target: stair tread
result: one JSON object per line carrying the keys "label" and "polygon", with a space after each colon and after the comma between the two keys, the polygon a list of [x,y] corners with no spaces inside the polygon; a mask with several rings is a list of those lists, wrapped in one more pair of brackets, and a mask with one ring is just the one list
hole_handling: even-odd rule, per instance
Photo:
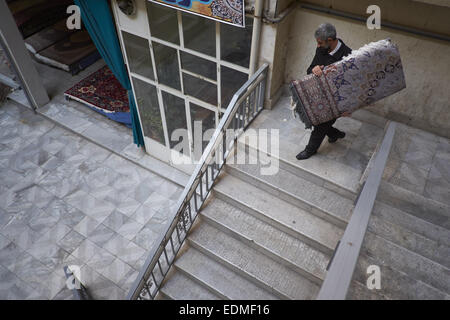
{"label": "stair tread", "polygon": [[[354,168],[341,162],[339,162],[321,153],[321,150],[312,158],[300,161],[295,158],[296,154],[305,148],[307,140],[302,139],[308,131],[296,121],[292,122],[282,120],[291,118],[289,110],[283,110],[283,106],[279,106],[269,111],[263,112],[252,122],[249,128],[254,129],[267,129],[268,141],[270,141],[270,133],[271,129],[277,129],[279,133],[279,151],[273,155],[281,161],[288,165],[311,174],[323,180],[341,187],[353,193],[357,193],[359,186],[359,180],[364,170]],[[238,140],[240,144],[245,143],[246,136],[255,135],[255,131],[247,129]],[[349,118],[344,121],[353,123],[361,125],[359,120]],[[345,145],[334,145],[333,149],[345,148]],[[267,152],[266,146],[258,146],[260,150]],[[382,132],[383,130],[374,126]]]}
{"label": "stair tread", "polygon": [[432,199],[428,198],[416,193],[382,180],[378,191],[377,198],[380,201],[417,217],[428,222],[450,230],[450,206]]}
{"label": "stair tread", "polygon": [[450,247],[447,245],[427,238],[402,227],[402,226],[393,224],[376,215],[372,215],[369,222],[368,230],[385,239],[436,262],[448,268],[450,265]]}
{"label": "stair tread", "polygon": [[217,291],[227,298],[233,300],[242,300],[246,299],[251,300],[273,300],[278,298],[266,290],[265,290],[257,286],[248,280],[203,254],[194,248],[190,247],[185,253],[178,257],[175,266]]}
{"label": "stair tread", "polygon": [[281,168],[280,167],[276,175],[265,175],[261,174],[261,166],[264,166],[260,160],[257,161],[251,154],[248,154],[250,163],[246,164],[232,164],[227,166],[244,172],[249,176],[259,180],[271,186],[273,191],[286,193],[304,202],[312,207],[314,207],[345,222],[349,221],[353,207],[352,201],[340,195],[321,186],[319,186],[301,177]]}
{"label": "stair tread", "polygon": [[[421,299],[433,299],[437,300],[450,299],[449,295],[418,279],[388,265],[380,264],[378,259],[366,256],[367,255],[361,255],[358,260],[353,278],[360,283],[365,284],[358,291],[361,296],[357,299],[365,299],[366,295],[373,293],[380,295],[388,299],[402,300]],[[377,265],[380,269],[380,289],[373,289],[371,290],[365,285],[369,275],[366,271],[370,265]]]}
{"label": "stair tread", "polygon": [[201,215],[213,220],[232,231],[239,234],[246,239],[248,243],[256,244],[257,248],[262,248],[273,253],[273,255],[287,261],[310,274],[321,281],[325,278],[325,270],[331,257],[306,244],[302,241],[239,209],[215,197],[207,206],[202,209]]}
{"label": "stair tread", "polygon": [[377,291],[379,290],[370,290],[363,284],[357,281],[352,281],[350,284],[346,298],[346,300],[389,300],[389,297],[384,296]]}
{"label": "stair tread", "polygon": [[409,230],[426,238],[448,245],[450,244],[450,232],[446,229],[415,216],[394,207],[376,200],[372,215],[379,217],[393,224],[400,226],[405,229]]}
{"label": "stair tread", "polygon": [[204,287],[198,284],[194,281],[190,279],[185,275],[178,271],[172,268],[171,272],[167,276],[165,281],[160,289],[161,293],[171,299],[178,300],[220,300],[220,298]]}
{"label": "stair tread", "polygon": [[225,175],[214,188],[215,192],[221,194],[225,195],[242,203],[247,207],[258,211],[271,220],[311,239],[333,251],[343,232],[341,229],[330,223],[304,210],[274,196],[258,188],[235,177],[229,175]]}
{"label": "stair tread", "polygon": [[319,289],[317,285],[292,270],[269,258],[263,255],[246,245],[206,223],[200,223],[197,228],[193,230],[189,237],[189,242],[199,250],[210,255],[214,255],[215,259],[220,259],[221,263],[226,263],[231,266],[234,266],[235,271],[240,271],[242,276],[246,275],[266,288],[271,288],[274,294],[280,295],[286,298],[295,299],[312,299],[316,297]]}
{"label": "stair tread", "polygon": [[364,109],[358,109],[352,113],[352,118],[362,122],[368,123],[376,126],[382,129],[384,129],[388,119],[387,119],[376,114],[368,110]]}
{"label": "stair tread", "polygon": [[371,232],[367,232],[362,246],[361,251],[364,255],[374,259],[380,267],[385,266],[398,270],[408,275],[412,278],[423,282],[445,293],[450,293],[450,270],[444,266],[394,243],[379,236]]}

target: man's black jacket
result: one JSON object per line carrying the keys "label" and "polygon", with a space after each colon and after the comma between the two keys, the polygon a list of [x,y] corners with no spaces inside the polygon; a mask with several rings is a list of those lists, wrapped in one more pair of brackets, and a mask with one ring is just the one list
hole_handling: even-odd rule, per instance
{"label": "man's black jacket", "polygon": [[321,53],[317,47],[316,52],[316,53],[311,64],[307,70],[307,74],[311,74],[312,73],[312,69],[317,65],[321,65],[326,66],[336,62],[340,60],[345,56],[351,53],[352,51],[341,39],[337,39],[341,42],[341,46],[339,49],[334,55],[330,55],[329,53]]}

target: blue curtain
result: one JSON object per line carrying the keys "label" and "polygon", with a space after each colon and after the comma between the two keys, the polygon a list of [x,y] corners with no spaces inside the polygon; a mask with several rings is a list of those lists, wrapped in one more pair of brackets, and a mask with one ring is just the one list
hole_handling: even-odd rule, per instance
{"label": "blue curtain", "polygon": [[80,7],[81,17],[85,26],[102,57],[117,79],[128,92],[132,130],[133,130],[134,142],[138,146],[144,146],[142,131],[140,125],[136,106],[131,86],[125,66],[112,17],[109,5],[107,0],[74,0],[75,4]]}

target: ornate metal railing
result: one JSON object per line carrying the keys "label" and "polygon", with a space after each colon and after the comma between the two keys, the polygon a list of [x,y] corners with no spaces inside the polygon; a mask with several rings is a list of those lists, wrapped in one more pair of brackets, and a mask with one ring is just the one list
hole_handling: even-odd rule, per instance
{"label": "ornate metal railing", "polygon": [[171,223],[167,225],[166,231],[162,233],[158,240],[159,245],[153,247],[142,269],[128,295],[128,299],[155,299],[161,285],[174,261],[196,218],[199,211],[209,194],[215,181],[224,165],[228,156],[233,149],[237,139],[263,108],[265,93],[265,86],[268,64],[264,64],[234,95],[228,106],[226,111],[205,150],[178,202],[178,209],[174,214]]}

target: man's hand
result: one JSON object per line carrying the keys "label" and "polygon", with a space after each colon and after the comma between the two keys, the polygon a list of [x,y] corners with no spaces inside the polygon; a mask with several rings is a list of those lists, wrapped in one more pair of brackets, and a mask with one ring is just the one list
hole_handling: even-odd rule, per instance
{"label": "man's hand", "polygon": [[353,114],[349,112],[345,112],[340,115],[343,117],[351,117],[351,114]]}
{"label": "man's hand", "polygon": [[324,67],[324,65],[318,66],[320,65],[316,65],[312,70],[313,74],[316,74],[314,75],[318,76],[322,75],[322,71]]}

